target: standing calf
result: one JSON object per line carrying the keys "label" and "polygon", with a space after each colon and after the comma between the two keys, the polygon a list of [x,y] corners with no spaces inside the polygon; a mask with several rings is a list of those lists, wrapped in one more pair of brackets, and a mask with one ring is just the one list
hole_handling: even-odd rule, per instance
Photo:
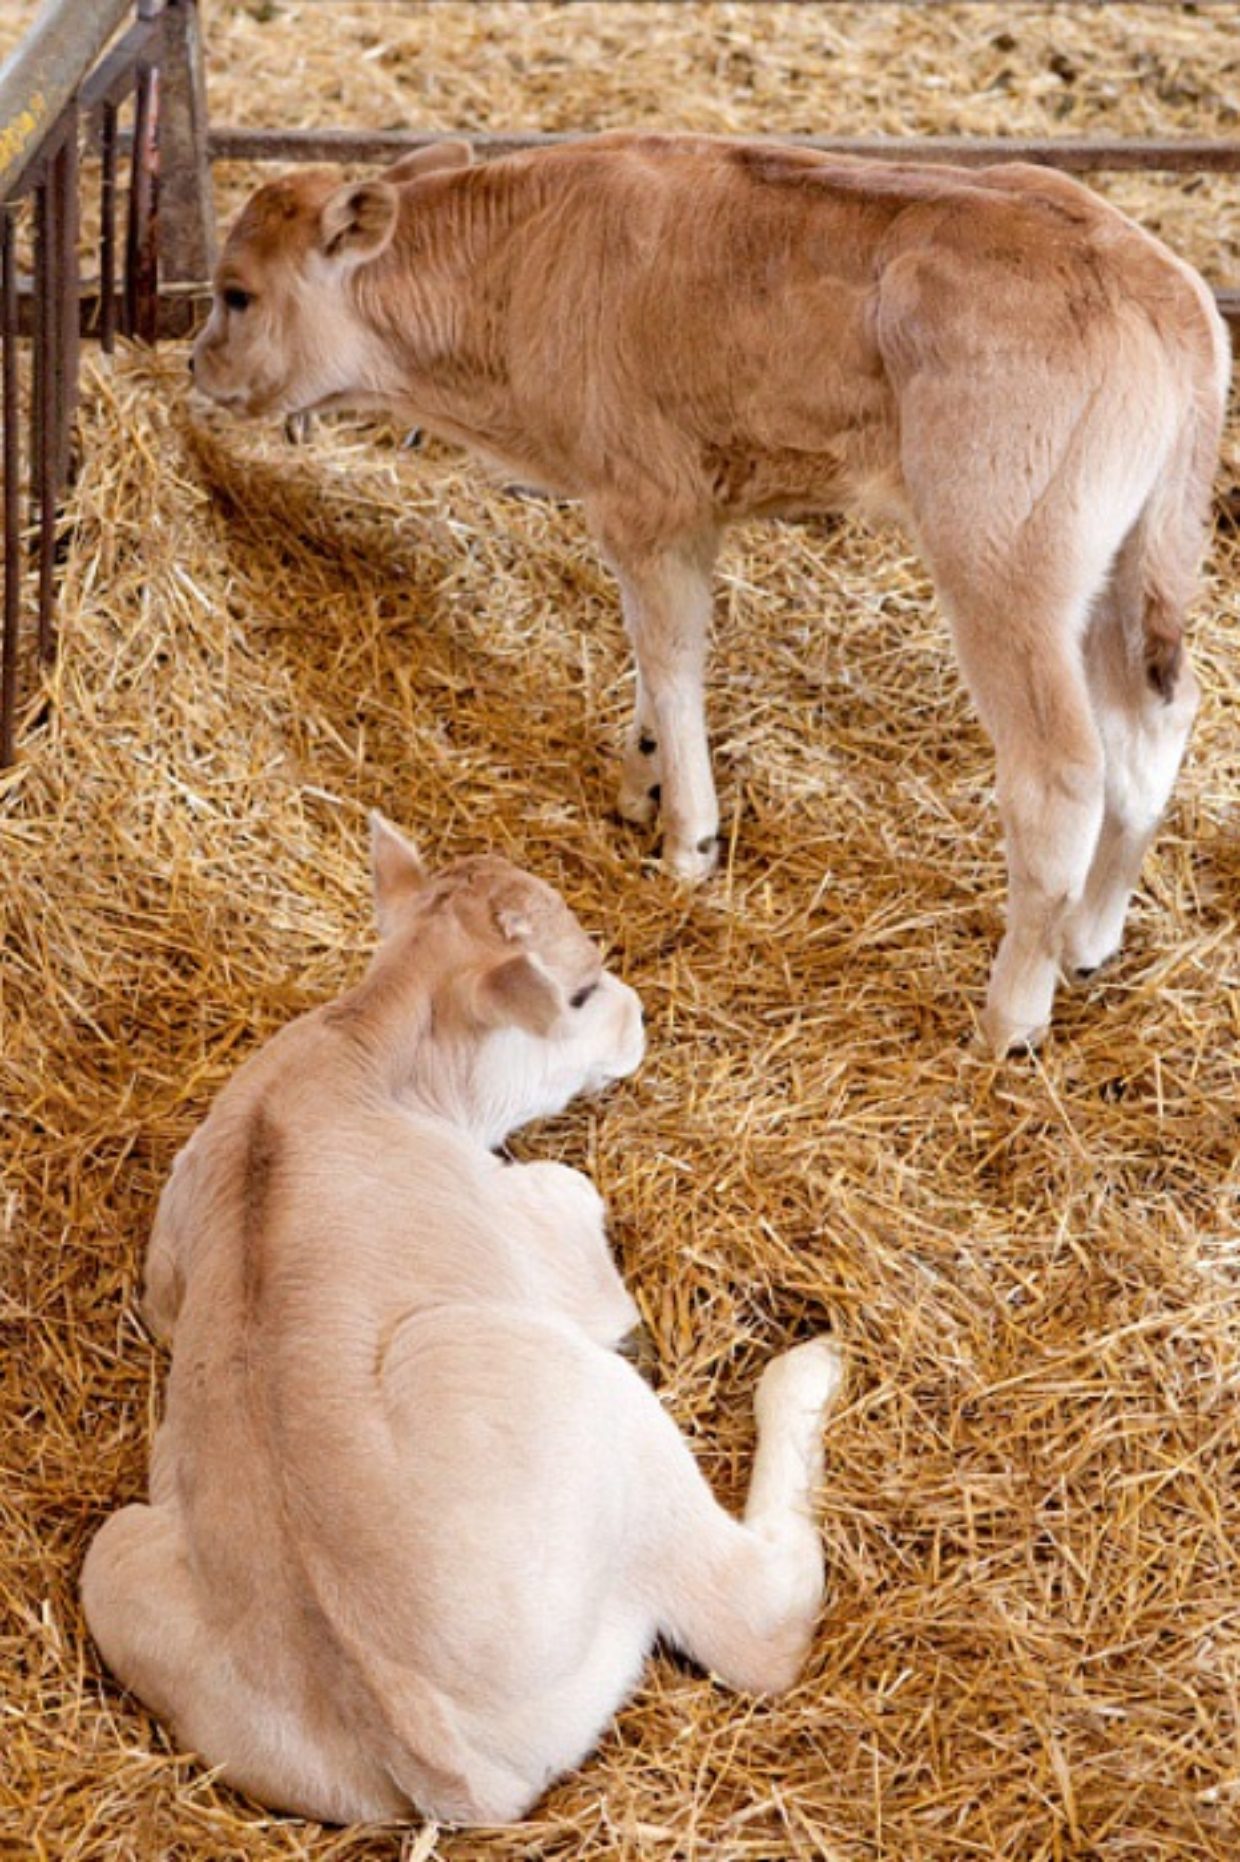
{"label": "standing calf", "polygon": [[822,1594],[823,1558],[810,1507],[821,1468],[821,1422],[840,1375],[827,1342],[804,1343],[768,1365],[757,1391],[758,1449],[743,1525],[718,1508],[672,1420],[616,1348],[638,1318],[607,1251],[601,1201],[586,1177],[554,1162],[504,1166],[491,1151],[514,1128],[635,1069],[643,1049],[641,1010],[554,891],[499,859],[468,860],[428,879],[405,841],[376,818],[372,851],[381,946],[360,986],[294,1023],[244,1065],[179,1158],[161,1200],[147,1267],[146,1312],[174,1347],[166,1413],[152,1452],[150,1505],[129,1505],[107,1521],[90,1549],[81,1582],[88,1623],[109,1666],[224,1778],[264,1803],[333,1821],[385,1818],[417,1809],[451,1821],[498,1822],[520,1817],[555,1777],[584,1758],[634,1685],[656,1634],[666,1634],[737,1688],[780,1691],[797,1678]]}
{"label": "standing calf", "polygon": [[1226,333],[1204,283],[1156,239],[1072,180],[1015,164],[972,171],[853,161],[795,149],[648,135],[612,135],[470,167],[464,145],[440,144],[359,185],[317,169],[261,187],[241,213],[223,251],[213,312],[193,352],[196,381],[213,397],[254,415],[344,405],[388,406],[550,492],[582,498],[589,526],[616,572],[637,662],[637,704],[624,756],[619,808],[639,822],[661,807],[667,861],[690,879],[712,869],[719,823],[702,707],[712,571],[723,525],[737,518],[851,508],[904,520],[931,568],[968,686],[994,745],[1009,872],[1008,923],[991,978],[984,1024],[998,1051],[1036,1041],[1049,1016],[1058,971],[1087,975],[1118,947],[1129,897],[1178,768],[1199,695],[1180,643],[1218,448],[1229,367]]}

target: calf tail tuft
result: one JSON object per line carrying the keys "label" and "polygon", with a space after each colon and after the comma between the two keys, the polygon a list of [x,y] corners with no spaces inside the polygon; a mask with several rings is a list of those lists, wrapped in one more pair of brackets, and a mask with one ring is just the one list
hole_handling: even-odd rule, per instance
{"label": "calf tail tuft", "polygon": [[1167,459],[1142,512],[1121,551],[1116,576],[1134,655],[1140,656],[1148,686],[1166,704],[1176,692],[1183,663],[1186,611],[1192,598],[1210,512],[1212,479],[1218,456],[1223,396],[1195,396]]}
{"label": "calf tail tuft", "polygon": [[1183,658],[1182,632],[1172,637],[1151,631],[1147,624],[1145,664],[1148,682],[1164,703],[1168,703],[1174,695]]}

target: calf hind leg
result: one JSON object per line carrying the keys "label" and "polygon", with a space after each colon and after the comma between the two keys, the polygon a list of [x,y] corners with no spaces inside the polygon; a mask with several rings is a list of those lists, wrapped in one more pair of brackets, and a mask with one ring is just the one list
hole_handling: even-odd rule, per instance
{"label": "calf hind leg", "polygon": [[995,747],[998,802],[1004,830],[1009,885],[1006,926],[990,979],[982,1029],[998,1054],[1037,1044],[1048,1023],[1058,976],[1065,928],[1083,896],[1095,855],[1104,809],[1104,757],[1073,626],[1053,617],[1022,644],[1009,633],[990,627],[985,634],[955,607],[954,630],[965,676]]}
{"label": "calf hind leg", "polygon": [[203,1651],[181,1532],[175,1513],[165,1506],[129,1505],[107,1519],[89,1548],[81,1578],[83,1609],[92,1635],[112,1673],[161,1717],[176,1719],[179,1711],[178,1684],[201,1658]]}
{"label": "calf hind leg", "polygon": [[135,1694],[231,1785],[270,1806],[334,1822],[395,1815],[409,1806],[386,1772],[358,1748],[351,1734],[322,1728],[315,1737],[274,1698],[261,1696],[241,1678],[220,1640],[200,1611],[179,1515],[172,1506],[133,1504],[108,1518],[89,1549],[81,1578],[82,1605],[91,1632],[110,1670]]}
{"label": "calf hind leg", "polygon": [[1168,800],[1182,760],[1199,699],[1198,683],[1186,659],[1181,657],[1164,690],[1155,689],[1133,628],[1125,625],[1126,591],[1120,578],[1099,605],[1086,645],[1086,664],[1092,708],[1105,752],[1105,803],[1100,835],[1081,899],[1070,912],[1064,926],[1062,959],[1066,973],[1079,981],[1089,976],[1119,949],[1129,901],[1138,880],[1142,861]]}
{"label": "calf hind leg", "polygon": [[[997,785],[1009,870],[1008,921],[992,972],[982,1026],[999,1053],[1036,1043],[1048,1020],[1068,934],[1079,913],[1099,848],[1105,812],[1107,751],[1086,656],[1092,624],[1126,540],[1147,527],[1145,513],[1174,446],[1182,412],[1182,376],[1166,369],[1157,343],[1108,358],[1095,338],[1064,348],[1046,298],[1031,297],[1028,320],[979,370],[968,315],[923,350],[915,338],[927,279],[941,292],[953,275],[930,266],[910,269],[883,313],[900,367],[901,458],[910,510],[955,637],[962,670],[995,749]],[[1129,387],[1142,356],[1147,370],[1141,398]]]}

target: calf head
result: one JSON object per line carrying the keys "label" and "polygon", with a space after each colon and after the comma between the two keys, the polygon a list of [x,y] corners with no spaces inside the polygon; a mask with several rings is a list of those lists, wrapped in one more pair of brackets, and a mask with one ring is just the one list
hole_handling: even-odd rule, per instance
{"label": "calf head", "polygon": [[451,1118],[492,1146],[530,1119],[558,1111],[580,1092],[596,1091],[636,1069],[644,1049],[641,1007],[633,990],[605,970],[600,952],[555,890],[498,856],[465,859],[431,876],[410,845],[382,816],[372,815],[372,867],[381,946],[348,1012],[364,1018],[394,1066],[402,1095]]}
{"label": "calf head", "polygon": [[391,166],[381,179],[343,183],[337,170],[308,168],[263,185],[249,199],[228,234],[216,272],[211,315],[195,342],[190,363],[197,387],[212,398],[248,415],[283,414],[386,394],[382,345],[358,305],[354,288],[359,273],[386,253],[396,230],[403,186],[430,172],[468,164],[472,158],[468,144],[447,141],[417,151]]}

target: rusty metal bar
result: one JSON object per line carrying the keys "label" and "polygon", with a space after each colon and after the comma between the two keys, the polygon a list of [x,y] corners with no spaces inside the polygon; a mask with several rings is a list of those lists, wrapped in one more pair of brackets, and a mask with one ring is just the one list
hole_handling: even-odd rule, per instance
{"label": "rusty metal bar", "polygon": [[[193,334],[205,319],[210,301],[210,289],[205,283],[189,283],[178,287],[161,286],[157,303],[156,327],[158,339],[181,339]],[[89,278],[81,285],[80,326],[83,335],[101,331],[105,309],[101,281]],[[1216,288],[1215,298],[1222,316],[1234,327],[1240,348],[1240,288]],[[19,331],[24,335],[30,334],[33,326],[32,292],[19,279],[18,296]]]}
{"label": "rusty metal bar", "polygon": [[66,109],[64,138],[54,168],[54,210],[59,240],[59,281],[57,328],[58,420],[58,451],[56,485],[58,493],[69,480],[72,462],[73,430],[78,401],[80,358],[78,240],[79,220],[79,189],[78,110],[72,102]]}
{"label": "rusty metal bar", "polygon": [[138,69],[127,233],[123,333],[150,344],[156,340],[158,280],[158,72],[154,64],[143,62]]}
{"label": "rusty metal bar", "polygon": [[110,104],[119,105],[128,95],[133,86],[134,69],[139,60],[153,49],[160,27],[159,19],[145,18],[137,21],[118,41],[84,82],[79,99],[79,107],[84,115],[90,115]]}
{"label": "rusty metal bar", "polygon": [[31,346],[28,404],[29,433],[28,458],[31,481],[29,492],[32,523],[35,494],[33,479],[43,419],[42,403],[44,383],[40,362],[48,309],[48,297],[44,241],[42,231],[42,195],[39,183],[45,171],[45,164],[34,177],[30,177],[32,206],[31,224],[32,274],[31,304],[33,313],[28,330]]}
{"label": "rusty metal bar", "polygon": [[[118,109],[135,85],[138,97],[127,249],[125,313],[129,328],[153,340],[157,313],[157,70],[164,43],[164,0],[137,0],[138,20],[105,52],[135,0],[45,0],[35,25],[0,71],[0,213],[3,253],[0,269],[0,331],[4,346],[2,358],[4,587],[0,669],[0,766],[13,760],[24,589],[33,556],[35,647],[44,662],[56,653],[56,581],[65,536],[58,534],[59,502],[72,470],[83,294],[79,272],[79,133],[84,111],[100,121],[103,228],[100,253],[102,288],[94,303],[105,344],[113,347],[116,329]],[[13,203],[31,198],[34,239],[33,277],[18,277]],[[17,361],[18,337],[30,332],[29,441],[23,460],[24,414]]]}
{"label": "rusty metal bar", "polygon": [[20,434],[17,356],[16,228],[14,208],[4,207],[0,211],[0,360],[3,427],[3,520],[4,554],[3,632],[0,650],[0,768],[12,763],[15,747],[15,718],[17,698],[17,657],[21,607],[20,490]]}
{"label": "rusty metal bar", "polygon": [[[774,137],[780,142],[832,152],[912,162],[948,162],[973,167],[1005,160],[1025,160],[1073,172],[1105,172],[1232,173],[1240,171],[1240,140],[1196,138],[1107,139],[1103,138],[847,137]],[[221,127],[209,131],[206,146],[213,162],[388,162],[409,151],[444,139],[445,132],[411,134],[407,131],[297,130],[288,131]],[[555,146],[582,139],[571,134],[524,132],[508,135],[466,135],[480,157],[492,157],[527,149]]]}
{"label": "rusty metal bar", "polygon": [[100,134],[100,206],[101,212],[99,310],[99,338],[102,350],[109,355],[114,352],[116,329],[116,171],[117,105],[109,100],[103,104]]}
{"label": "rusty metal bar", "polygon": [[39,306],[33,350],[32,421],[31,457],[34,480],[32,491],[38,518],[37,636],[39,657],[46,661],[53,653],[54,548],[56,517],[57,396],[55,383],[57,302],[56,289],[57,257],[52,216],[52,179],[49,165],[36,192],[36,290]]}
{"label": "rusty metal bar", "polygon": [[[175,285],[161,284],[156,305],[156,332],[158,339],[182,339],[193,334],[207,315],[211,291],[207,281],[189,281]],[[82,334],[103,336],[107,324],[109,296],[112,304],[112,338],[116,328],[117,287],[113,269],[111,295],[106,284],[106,254],[101,247],[101,277],[86,279],[81,283],[79,324]],[[35,326],[34,294],[27,280],[18,279],[18,325],[21,335],[31,335]],[[1221,314],[1234,327],[1240,348],[1240,287],[1216,288],[1215,295]]]}
{"label": "rusty metal bar", "polygon": [[197,281],[209,277],[215,264],[215,237],[210,166],[207,151],[207,103],[197,0],[169,0],[162,16],[160,123],[160,261],[162,277],[172,281]]}
{"label": "rusty metal bar", "polygon": [[[161,287],[156,302],[156,335],[159,340],[183,338],[193,334],[206,319],[211,294],[206,283]],[[78,311],[79,331],[83,338],[100,338],[106,307],[101,278],[90,274],[80,281]],[[32,336],[37,324],[33,281],[26,276],[18,275],[18,332],[23,338]],[[120,334],[124,297],[121,280],[113,285],[113,331]]]}

